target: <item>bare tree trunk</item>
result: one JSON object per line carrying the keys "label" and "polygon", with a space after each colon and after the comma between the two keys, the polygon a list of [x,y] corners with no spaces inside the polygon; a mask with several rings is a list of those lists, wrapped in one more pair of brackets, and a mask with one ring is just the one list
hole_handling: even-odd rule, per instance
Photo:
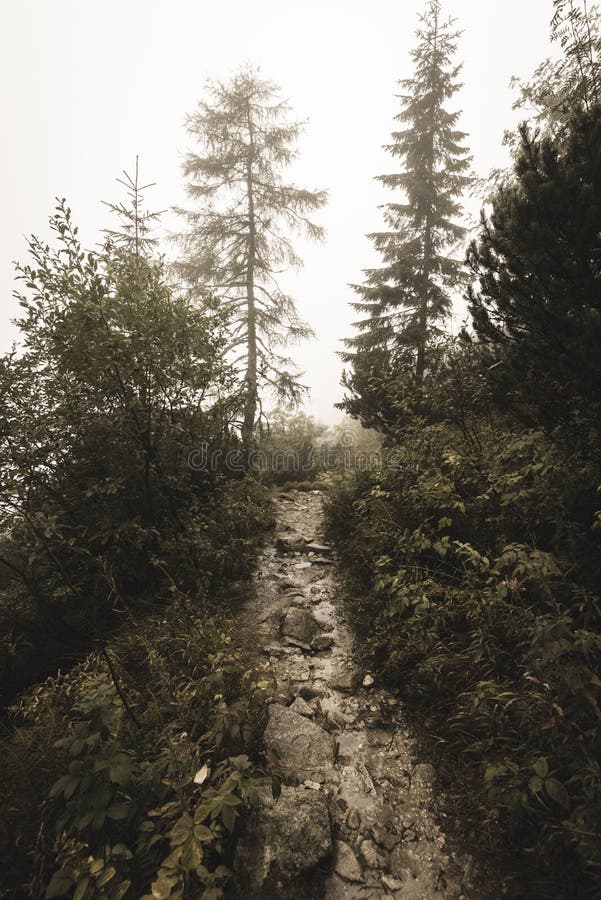
{"label": "bare tree trunk", "polygon": [[[416,366],[415,373],[418,386],[423,382],[426,364],[426,350],[428,327],[430,283],[432,248],[432,200],[431,195],[428,199],[428,207],[424,229],[424,240],[422,266],[422,285],[418,323],[418,340]],[[429,183],[428,188],[431,193],[434,170],[434,123],[432,123],[432,129],[429,136],[428,159],[427,163]],[[438,6],[435,11],[434,53],[437,48],[438,26]]]}
{"label": "bare tree trunk", "polygon": [[430,218],[430,213],[428,213],[425,228],[422,270],[422,289],[418,324],[419,328],[416,367],[416,379],[419,385],[423,382],[426,362],[426,349],[428,325],[430,272],[432,245],[432,232]]}
{"label": "bare tree trunk", "polygon": [[243,428],[242,432],[243,442],[247,450],[251,447],[255,425],[257,402],[257,345],[254,279],[256,256],[256,227],[253,188],[253,173],[252,168],[254,153],[254,139],[253,126],[249,104],[248,111],[249,149],[247,160],[246,185],[249,223],[248,224],[248,255],[246,271],[247,329],[247,365],[245,379],[246,393]]}

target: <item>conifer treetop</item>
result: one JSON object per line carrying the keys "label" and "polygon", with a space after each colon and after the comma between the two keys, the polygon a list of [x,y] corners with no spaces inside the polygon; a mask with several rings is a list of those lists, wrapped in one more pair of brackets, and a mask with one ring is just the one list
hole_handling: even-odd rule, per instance
{"label": "conifer treetop", "polygon": [[430,0],[416,32],[417,43],[411,54],[414,65],[413,77],[399,80],[401,108],[394,121],[398,124],[385,148],[392,157],[403,164],[397,171],[377,176],[377,180],[399,196],[382,207],[385,229],[368,235],[384,261],[384,266],[365,270],[365,283],[352,286],[360,298],[351,305],[363,316],[355,325],[360,333],[346,342],[350,352],[342,355],[350,362],[354,351],[377,346],[421,346],[421,351],[436,327],[450,312],[453,290],[464,281],[463,257],[457,250],[467,232],[461,222],[462,213],[461,196],[471,183],[469,152],[464,144],[467,135],[458,128],[460,111],[449,111],[447,104],[461,88],[459,80],[461,65],[454,62],[460,32],[452,18],[443,20],[441,2]]}

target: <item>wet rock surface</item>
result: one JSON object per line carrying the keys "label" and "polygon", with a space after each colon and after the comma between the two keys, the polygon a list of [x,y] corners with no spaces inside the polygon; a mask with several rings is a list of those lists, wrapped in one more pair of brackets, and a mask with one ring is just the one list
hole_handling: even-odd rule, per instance
{"label": "wet rock surface", "polygon": [[281,628],[282,635],[288,639],[288,642],[298,642],[302,647],[310,648],[311,643],[317,636],[321,630],[320,625],[311,611],[294,605],[285,613]]}
{"label": "wet rock surface", "polygon": [[277,892],[283,884],[296,881],[328,861],[332,853],[331,827],[327,802],[323,796],[305,787],[290,787],[284,785],[277,800],[273,798],[271,788],[261,789],[258,793],[257,804],[247,819],[244,833],[238,843],[234,866],[239,880],[251,897],[263,896],[267,897],[286,896]]}
{"label": "wet rock surface", "polygon": [[272,704],[269,709],[269,718],[264,737],[265,746],[271,769],[279,774],[286,783],[299,783],[306,779],[314,780],[313,776],[323,774],[334,765],[336,749],[334,739],[318,724],[289,707],[278,704]]}
{"label": "wet rock surface", "polygon": [[282,795],[275,801],[268,790],[261,793],[261,806],[252,813],[241,839],[235,864],[237,891],[251,897],[290,898],[437,900],[444,898],[476,900],[479,891],[472,883],[473,862],[469,856],[457,856],[446,844],[436,790],[436,771],[429,761],[417,757],[414,741],[400,702],[379,686],[378,679],[358,666],[353,654],[352,635],[346,623],[334,552],[324,540],[321,494],[290,491],[273,495],[278,533],[262,553],[255,581],[255,592],[240,615],[240,627],[250,649],[260,647],[277,685],[265,735],[266,756],[271,769],[283,779]]}

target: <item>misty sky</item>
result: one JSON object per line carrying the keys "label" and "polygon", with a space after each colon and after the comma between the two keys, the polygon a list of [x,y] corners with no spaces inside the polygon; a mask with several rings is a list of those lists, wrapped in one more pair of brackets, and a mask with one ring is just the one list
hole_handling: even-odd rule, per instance
{"label": "misty sky", "polygon": [[[361,280],[361,269],[378,262],[364,234],[381,226],[378,204],[392,198],[372,177],[395,167],[380,145],[388,141],[398,103],[394,97],[397,79],[411,75],[410,57],[421,0],[220,0],[12,0],[2,0],[0,18],[2,115],[4,120],[0,280],[2,293],[0,350],[6,351],[16,335],[9,321],[19,309],[13,300],[13,259],[25,260],[25,234],[45,235],[55,196],[66,196],[86,247],[97,243],[108,216],[102,201],[122,199],[115,180],[123,168],[132,171],[139,153],[142,179],[158,183],[147,195],[148,206],[158,210],[185,203],[179,163],[188,144],[182,122],[202,93],[207,77],[225,79],[243,62],[261,66],[262,74],[280,85],[298,117],[309,121],[299,148],[301,155],[290,176],[301,186],[327,189],[330,203],[316,218],[328,231],[323,245],[296,243],[306,265],[284,281],[318,338],[293,351],[313,392],[307,408],[328,423],[341,416],[331,406],[341,397],[339,340],[351,332],[353,294],[347,284]],[[464,87],[453,103],[464,111],[461,127],[467,132],[478,176],[506,163],[507,155],[501,144],[503,131],[517,122],[509,82],[512,75],[528,76],[549,51],[548,34],[553,0],[446,0],[444,7],[464,30],[458,57],[464,61]]]}

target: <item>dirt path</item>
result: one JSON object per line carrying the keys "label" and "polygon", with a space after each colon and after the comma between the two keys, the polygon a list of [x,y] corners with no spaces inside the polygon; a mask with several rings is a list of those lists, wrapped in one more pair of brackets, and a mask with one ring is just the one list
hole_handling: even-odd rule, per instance
{"label": "dirt path", "polygon": [[255,581],[255,594],[242,613],[240,624],[245,641],[268,660],[277,685],[275,701],[270,707],[265,743],[271,766],[282,774],[283,789],[276,803],[266,788],[261,806],[248,823],[236,857],[239,891],[247,897],[298,898],[402,898],[408,900],[478,897],[470,883],[470,858],[456,859],[446,845],[434,786],[436,773],[428,761],[415,758],[415,747],[400,705],[369,673],[358,669],[353,656],[352,638],[339,597],[336,562],[331,549],[323,544],[323,515],[321,494],[293,492],[275,494],[276,532],[272,543],[262,553]]}

